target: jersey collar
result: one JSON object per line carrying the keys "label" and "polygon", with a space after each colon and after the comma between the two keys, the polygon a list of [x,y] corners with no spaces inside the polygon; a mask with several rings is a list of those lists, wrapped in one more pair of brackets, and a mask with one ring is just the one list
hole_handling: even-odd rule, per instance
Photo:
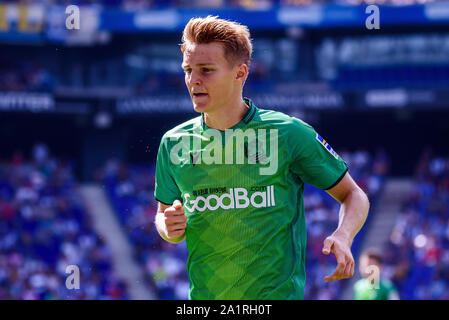
{"label": "jersey collar", "polygon": [[[254,117],[256,113],[257,109],[252,100],[248,98],[244,97],[244,101],[249,107],[249,108],[241,121],[231,128],[241,127],[249,123]],[[204,121],[204,113],[201,113],[201,126],[203,130],[207,129],[208,128]]]}

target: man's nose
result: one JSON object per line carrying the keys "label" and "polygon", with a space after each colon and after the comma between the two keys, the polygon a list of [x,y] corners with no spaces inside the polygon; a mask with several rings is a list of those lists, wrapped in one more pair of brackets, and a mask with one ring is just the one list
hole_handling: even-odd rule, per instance
{"label": "man's nose", "polygon": [[199,72],[195,71],[192,71],[190,75],[189,83],[190,82],[192,84],[197,84],[195,85],[201,84],[201,78]]}

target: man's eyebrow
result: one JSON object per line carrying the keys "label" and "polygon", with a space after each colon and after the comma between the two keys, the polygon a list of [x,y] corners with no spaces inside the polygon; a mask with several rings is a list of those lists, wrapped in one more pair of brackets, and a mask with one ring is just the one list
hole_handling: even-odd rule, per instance
{"label": "man's eyebrow", "polygon": [[[209,66],[215,66],[215,63],[201,63],[199,64],[194,65],[198,67]],[[188,64],[183,64],[182,65],[181,64],[182,68],[186,68],[191,66]]]}

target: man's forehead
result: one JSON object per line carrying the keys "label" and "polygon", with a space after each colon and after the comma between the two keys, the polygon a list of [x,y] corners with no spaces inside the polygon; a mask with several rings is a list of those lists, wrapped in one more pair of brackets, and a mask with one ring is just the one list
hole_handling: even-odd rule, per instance
{"label": "man's forehead", "polygon": [[215,64],[223,62],[226,60],[224,56],[224,49],[220,43],[210,43],[208,44],[190,44],[186,45],[183,56],[183,64]]}

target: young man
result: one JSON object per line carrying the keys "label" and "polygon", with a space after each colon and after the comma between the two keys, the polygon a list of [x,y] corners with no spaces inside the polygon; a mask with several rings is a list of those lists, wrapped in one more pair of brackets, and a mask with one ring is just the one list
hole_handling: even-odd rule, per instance
{"label": "young man", "polygon": [[354,284],[354,300],[399,300],[399,295],[394,284],[390,280],[386,279],[381,276],[382,266],[382,254],[377,248],[369,248],[362,253],[359,260],[359,271],[362,276],[363,277]]}
{"label": "young man", "polygon": [[354,272],[354,262],[350,249],[353,239],[367,217],[370,201],[349,175],[345,162],[334,152],[327,142],[316,133],[312,127],[300,120],[281,113],[257,108],[250,99],[242,99],[242,90],[248,75],[252,50],[248,28],[240,24],[210,16],[190,20],[184,29],[181,48],[183,55],[182,66],[185,72],[185,81],[195,109],[201,115],[170,130],[162,138],[157,159],[155,197],[159,202],[155,223],[160,236],[170,243],[179,243],[185,239],[189,255],[187,266],[190,283],[189,299],[302,299],[305,282],[305,259],[306,231],[303,200],[304,183],[309,183],[325,190],[341,204],[339,224],[334,233],[324,240],[323,254],[334,253],[338,262],[337,269],[323,281],[332,281],[351,277]]}

